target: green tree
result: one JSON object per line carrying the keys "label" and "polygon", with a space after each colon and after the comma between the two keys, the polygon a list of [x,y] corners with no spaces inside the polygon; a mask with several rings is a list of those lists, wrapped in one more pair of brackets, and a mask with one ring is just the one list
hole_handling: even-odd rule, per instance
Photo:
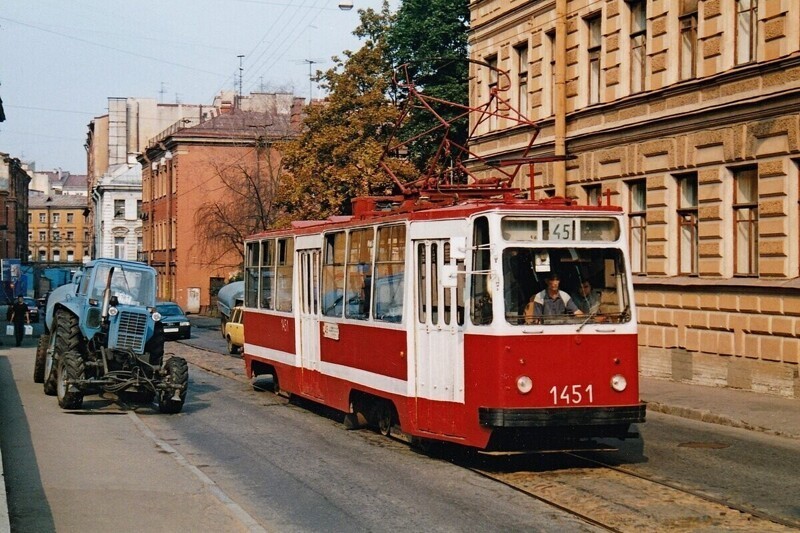
{"label": "green tree", "polygon": [[[387,43],[394,64],[398,66],[406,64],[416,90],[435,100],[426,100],[436,113],[448,121],[464,113],[463,109],[445,105],[436,100],[442,100],[468,106],[468,77],[469,73],[467,43],[469,23],[469,0],[403,0],[387,37]],[[415,105],[400,133],[402,140],[422,136],[409,144],[409,156],[419,170],[425,169],[439,146],[445,132],[433,115]],[[465,117],[453,124],[448,134],[450,139],[463,147],[468,136],[468,121]],[[400,98],[407,98],[407,93],[401,93]],[[405,81],[401,73],[400,81]]]}
{"label": "green tree", "polygon": [[[352,33],[365,41],[357,52],[345,51],[345,60],[334,57],[335,67],[324,73],[322,86],[330,93],[325,102],[308,105],[302,134],[287,146],[284,164],[290,175],[284,182],[281,194],[281,204],[293,218],[316,219],[350,212],[350,200],[355,197],[372,194],[383,194],[392,187],[392,181],[381,169],[379,163],[387,138],[399,111],[388,96],[391,83],[391,68],[388,58],[385,37],[393,18],[385,1],[382,11],[360,10],[360,26]],[[388,164],[393,165],[397,173],[404,174],[404,163],[392,159]]]}

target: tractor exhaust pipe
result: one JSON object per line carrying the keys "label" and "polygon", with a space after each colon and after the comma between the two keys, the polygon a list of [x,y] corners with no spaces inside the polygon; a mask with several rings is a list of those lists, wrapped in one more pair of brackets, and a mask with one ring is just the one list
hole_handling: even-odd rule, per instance
{"label": "tractor exhaust pipe", "polygon": [[116,267],[111,267],[109,271],[107,280],[105,288],[103,294],[103,298],[101,312],[101,316],[104,322],[108,317],[108,311],[110,306],[111,294],[111,283],[114,271]]}

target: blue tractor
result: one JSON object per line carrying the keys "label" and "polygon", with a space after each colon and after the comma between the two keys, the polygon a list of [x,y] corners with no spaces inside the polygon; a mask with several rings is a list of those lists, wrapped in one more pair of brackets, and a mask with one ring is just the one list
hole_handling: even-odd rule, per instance
{"label": "blue tractor", "polygon": [[84,265],[76,274],[72,282],[53,291],[48,299],[45,317],[45,332],[40,338],[34,371],[34,381],[43,383],[45,394],[57,396],[59,405],[64,409],[80,409],[85,395],[105,391],[115,393],[135,393],[138,398],[148,403],[157,398],[160,411],[166,413],[180,413],[185,401],[188,385],[188,365],[184,358],[171,357],[164,361],[164,336],[159,314],[155,308],[156,286],[156,271],[150,266],[136,262],[113,259],[98,259]]}

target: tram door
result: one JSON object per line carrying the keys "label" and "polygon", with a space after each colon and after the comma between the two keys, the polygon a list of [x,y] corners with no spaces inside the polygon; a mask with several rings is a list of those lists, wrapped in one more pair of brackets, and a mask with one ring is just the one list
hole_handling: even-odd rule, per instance
{"label": "tram door", "polygon": [[299,250],[298,255],[300,270],[300,303],[299,322],[301,367],[300,386],[303,393],[317,397],[321,397],[319,369],[320,363],[320,331],[319,308],[319,292],[320,250]]}
{"label": "tram door", "polygon": [[414,241],[415,267],[415,349],[417,414],[420,429],[452,434],[455,421],[456,404],[464,402],[463,325],[463,306],[458,288],[446,288],[442,286],[440,276],[443,265],[451,262],[449,250],[449,239]]}

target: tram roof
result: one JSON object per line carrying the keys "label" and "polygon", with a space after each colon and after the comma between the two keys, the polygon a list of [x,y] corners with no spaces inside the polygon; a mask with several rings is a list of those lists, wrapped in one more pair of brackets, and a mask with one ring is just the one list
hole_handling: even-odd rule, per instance
{"label": "tram roof", "polygon": [[[388,223],[406,221],[442,220],[464,218],[483,212],[497,211],[524,212],[531,214],[565,213],[598,214],[617,214],[623,212],[619,206],[578,205],[574,200],[556,197],[537,200],[530,200],[517,197],[468,199],[446,205],[427,202],[423,196],[416,200],[413,205],[386,209],[375,209],[380,201],[385,201],[384,197],[367,197],[367,202],[361,204],[360,209],[354,209],[356,214],[344,216],[332,216],[323,220],[309,220],[293,221],[290,228],[270,230],[249,236],[247,241],[270,236],[311,234],[330,230],[364,226],[379,223]],[[366,205],[374,209],[362,209]]]}

